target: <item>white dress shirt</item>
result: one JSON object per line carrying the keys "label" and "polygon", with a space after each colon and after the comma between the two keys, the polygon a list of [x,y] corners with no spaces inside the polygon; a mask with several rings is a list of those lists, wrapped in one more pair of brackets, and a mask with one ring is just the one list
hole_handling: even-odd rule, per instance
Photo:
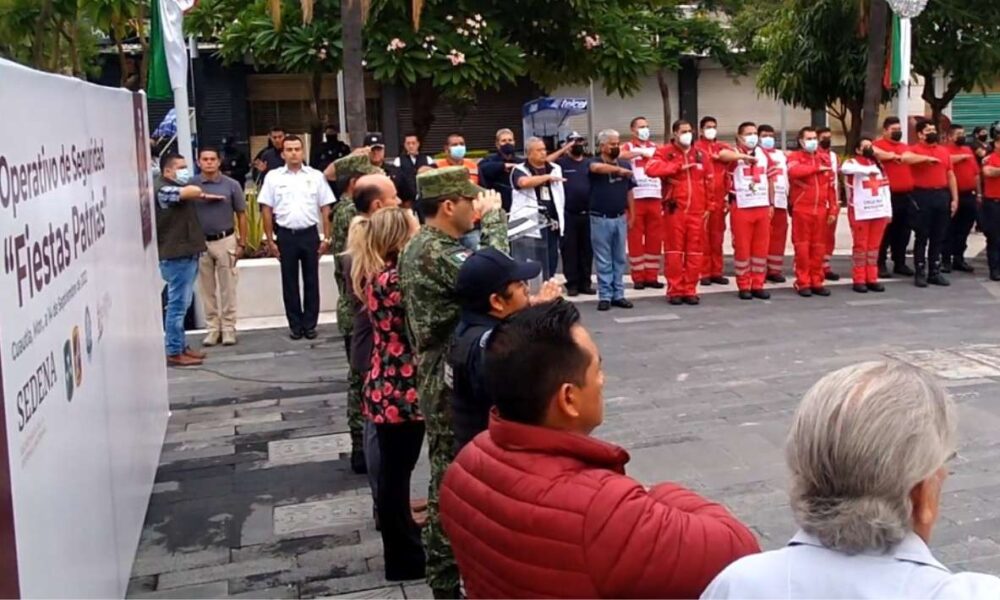
{"label": "white dress shirt", "polygon": [[332,204],[337,201],[323,174],[317,170],[303,164],[299,170],[293,171],[284,166],[268,172],[258,195],[258,203],[272,207],[275,223],[279,226],[287,229],[298,230],[306,229],[318,225],[320,217],[320,207]]}
{"label": "white dress shirt", "polygon": [[823,547],[816,537],[799,530],[785,548],[745,557],[732,564],[716,577],[700,598],[707,599],[913,599],[986,600],[1000,598],[1000,579],[990,575],[969,572],[953,573],[934,558],[925,542],[913,532],[909,533],[897,547],[885,554],[866,553],[853,556]]}

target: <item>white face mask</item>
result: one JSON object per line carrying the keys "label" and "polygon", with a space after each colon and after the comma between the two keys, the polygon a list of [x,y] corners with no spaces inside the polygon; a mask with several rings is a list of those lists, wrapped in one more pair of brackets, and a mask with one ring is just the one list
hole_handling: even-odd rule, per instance
{"label": "white face mask", "polygon": [[716,138],[718,133],[716,128],[706,128],[703,133],[705,138],[710,141],[714,141]]}
{"label": "white face mask", "polygon": [[758,138],[757,134],[750,134],[743,137],[743,141],[747,148],[752,149],[756,148],[758,142]]}
{"label": "white face mask", "polygon": [[648,127],[644,127],[637,130],[637,136],[639,140],[644,141],[648,141],[650,138],[650,131]]}
{"label": "white face mask", "polygon": [[693,138],[693,132],[685,132],[678,135],[678,140],[681,146],[685,147],[689,147],[691,145]]}

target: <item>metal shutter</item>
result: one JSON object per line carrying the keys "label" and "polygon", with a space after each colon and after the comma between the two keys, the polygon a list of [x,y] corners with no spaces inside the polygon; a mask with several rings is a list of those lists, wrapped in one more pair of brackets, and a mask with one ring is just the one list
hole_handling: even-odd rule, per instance
{"label": "metal shutter", "polygon": [[952,122],[963,125],[969,133],[975,126],[983,126],[988,127],[993,123],[1000,120],[1000,92],[986,93],[965,93],[957,95],[952,103]]}

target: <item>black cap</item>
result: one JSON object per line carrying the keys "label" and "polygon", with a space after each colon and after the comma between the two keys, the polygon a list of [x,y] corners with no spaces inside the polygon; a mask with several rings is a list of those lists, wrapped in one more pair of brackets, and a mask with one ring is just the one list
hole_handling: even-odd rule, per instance
{"label": "black cap", "polygon": [[457,279],[456,292],[463,306],[476,310],[483,310],[487,307],[490,296],[503,290],[512,282],[532,280],[541,273],[541,263],[516,261],[508,255],[493,248],[483,248],[467,258],[461,267]]}
{"label": "black cap", "polygon": [[385,146],[384,139],[382,134],[377,132],[365,134],[364,142],[364,146],[373,147],[379,146],[383,147]]}

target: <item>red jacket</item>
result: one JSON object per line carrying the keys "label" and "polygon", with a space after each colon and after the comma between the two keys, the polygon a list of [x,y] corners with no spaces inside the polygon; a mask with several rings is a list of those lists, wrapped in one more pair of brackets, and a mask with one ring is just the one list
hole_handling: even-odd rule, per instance
{"label": "red jacket", "polygon": [[788,172],[790,184],[790,206],[793,211],[803,211],[813,214],[825,213],[829,215],[837,215],[839,209],[833,189],[833,176],[831,171],[819,172],[820,167],[831,167],[828,157],[821,156],[820,151],[813,153],[799,150],[788,154]]}
{"label": "red jacket", "polygon": [[716,199],[720,208],[724,203],[730,187],[727,182],[728,164],[717,159],[719,152],[725,149],[732,149],[729,145],[716,141],[710,141],[703,138],[700,138],[693,143],[694,147],[708,155],[712,164],[713,183]]}
{"label": "red jacket", "polygon": [[[707,210],[716,210],[719,201],[714,191],[714,182],[712,161],[709,155],[693,146],[686,150],[674,142],[660,147],[646,166],[646,174],[651,177],[658,177],[665,180],[663,187],[663,200],[674,202],[681,211],[688,212],[702,213]],[[694,164],[692,168],[684,169],[687,164]]]}
{"label": "red jacket", "polygon": [[629,457],[626,450],[591,437],[506,421],[493,414],[488,428],[464,448],[445,474],[440,494],[440,515],[470,598],[577,598],[698,597],[715,575],[737,558],[760,551],[753,534],[724,508],[670,482],[648,490],[623,473]]}

